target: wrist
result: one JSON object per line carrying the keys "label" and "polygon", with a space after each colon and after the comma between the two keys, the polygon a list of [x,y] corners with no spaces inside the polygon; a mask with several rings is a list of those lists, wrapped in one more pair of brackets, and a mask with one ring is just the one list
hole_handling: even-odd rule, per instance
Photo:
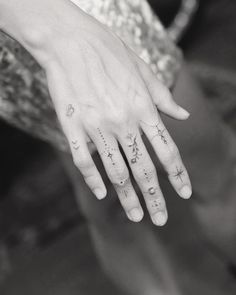
{"label": "wrist", "polygon": [[7,34],[19,42],[23,46],[39,61],[41,56],[49,54],[51,44],[55,38],[61,34],[66,34],[73,26],[73,22],[79,19],[79,9],[75,9],[74,5],[68,0],[20,0],[0,0],[0,30]]}

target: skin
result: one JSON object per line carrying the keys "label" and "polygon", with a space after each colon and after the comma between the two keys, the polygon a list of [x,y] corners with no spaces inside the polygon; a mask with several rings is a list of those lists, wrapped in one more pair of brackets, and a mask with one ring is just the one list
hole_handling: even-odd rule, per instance
{"label": "skin", "polygon": [[[93,142],[101,158],[107,174],[116,191],[120,201],[129,219],[135,222],[141,221],[143,215],[143,211],[136,193],[132,185],[128,165],[141,191],[153,223],[160,226],[165,224],[167,220],[167,211],[164,198],[160,188],[155,167],[142,139],[142,132],[146,135],[164,168],[173,187],[180,196],[186,199],[190,197],[192,192],[191,185],[187,171],[182,161],[177,147],[164,125],[159,112],[162,112],[178,120],[184,120],[189,117],[189,113],[175,103],[168,89],[159,82],[146,64],[114,34],[107,28],[85,13],[68,0],[44,0],[40,1],[32,0],[0,0],[0,28],[21,43],[35,58],[46,72],[49,90],[61,125],[70,145],[74,162],[83,176],[85,181],[99,200],[106,196],[106,188],[99,172],[94,163],[88,148],[88,143]],[[122,149],[126,158],[127,164],[120,150]],[[181,170],[181,177],[176,176]]]}

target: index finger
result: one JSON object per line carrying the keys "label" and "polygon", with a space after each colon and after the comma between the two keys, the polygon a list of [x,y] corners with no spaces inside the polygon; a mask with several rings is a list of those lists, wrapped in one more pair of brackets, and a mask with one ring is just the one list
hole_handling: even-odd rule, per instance
{"label": "index finger", "polygon": [[163,123],[158,113],[155,117],[156,118],[146,119],[140,122],[141,127],[149,140],[155,152],[167,173],[169,180],[176,191],[182,198],[187,199],[191,197],[192,193],[192,189],[191,184],[188,173],[184,165],[177,147]]}

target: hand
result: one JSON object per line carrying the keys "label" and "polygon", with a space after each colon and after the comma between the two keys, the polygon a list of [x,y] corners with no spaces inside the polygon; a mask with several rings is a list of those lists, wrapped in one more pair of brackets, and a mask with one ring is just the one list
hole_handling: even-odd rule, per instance
{"label": "hand", "polygon": [[[99,200],[106,196],[106,189],[100,174],[95,165],[88,149],[88,142],[93,142],[99,153],[108,176],[114,187],[122,205],[130,220],[137,222],[143,218],[143,211],[130,179],[128,165],[144,197],[149,213],[154,224],[163,226],[167,219],[167,212],[164,198],[159,185],[156,170],[141,137],[143,131],[152,145],[155,152],[166,171],[173,187],[180,196],[187,199],[191,196],[191,184],[178,150],[170,135],[166,129],[157,110],[177,119],[183,120],[188,118],[189,114],[174,102],[169,91],[161,84],[143,61],[138,57],[115,35],[111,31],[68,1],[58,1],[51,11],[43,7],[54,0],[37,3],[37,10],[32,25],[19,38],[25,46],[44,68],[47,76],[49,90],[60,122],[70,145],[74,162],[84,177],[87,184]],[[33,1],[25,0],[30,6]],[[36,31],[44,33],[35,36]]]}

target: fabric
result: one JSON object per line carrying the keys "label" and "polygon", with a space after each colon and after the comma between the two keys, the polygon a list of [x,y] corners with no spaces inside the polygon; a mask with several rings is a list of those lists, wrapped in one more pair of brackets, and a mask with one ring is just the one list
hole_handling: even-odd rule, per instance
{"label": "fabric", "polygon": [[[15,126],[33,135],[50,142],[58,148],[62,150],[69,150],[67,142],[63,134],[48,93],[44,72],[30,54],[15,41],[0,32],[0,117]],[[158,78],[168,87],[172,87],[181,64],[181,53],[170,40],[159,20],[153,13],[146,0],[73,0],[73,2],[86,12],[91,15],[110,28],[121,37],[123,41],[135,51],[144,61],[148,63]]]}

